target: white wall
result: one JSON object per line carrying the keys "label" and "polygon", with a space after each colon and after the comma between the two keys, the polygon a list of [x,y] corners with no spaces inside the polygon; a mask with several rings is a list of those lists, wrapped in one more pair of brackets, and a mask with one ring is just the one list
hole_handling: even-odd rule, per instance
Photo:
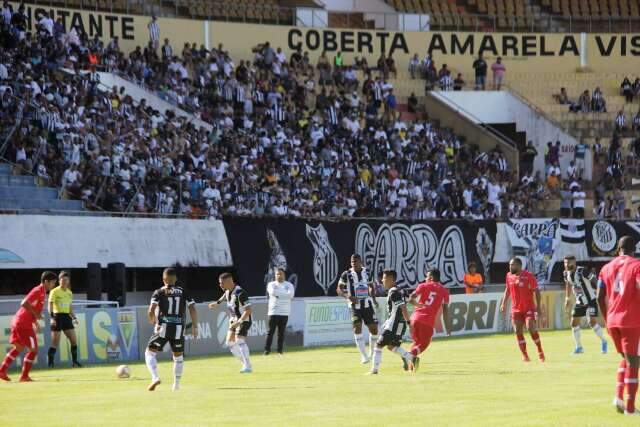
{"label": "white wall", "polygon": [[[492,124],[509,123],[516,123],[516,131],[524,131],[528,140],[532,140],[539,154],[534,163],[534,170],[539,171],[544,175],[544,152],[548,141],[554,142],[559,140],[561,144],[560,165],[563,175],[570,162],[574,157],[574,150],[578,140],[538,113],[527,104],[507,91],[462,91],[458,92],[435,92],[434,95],[466,117],[477,123],[488,123]],[[585,171],[584,176],[585,180],[591,180],[592,168],[591,152],[587,152]]]}
{"label": "white wall", "polygon": [[11,262],[0,262],[0,269],[86,268],[88,262],[100,262],[104,268],[108,263],[123,262],[129,267],[156,267],[176,264],[206,267],[227,267],[233,265],[230,248],[222,221],[216,220],[163,219],[149,218],[126,218],[32,215],[1,215],[0,220],[0,247],[20,258]]}

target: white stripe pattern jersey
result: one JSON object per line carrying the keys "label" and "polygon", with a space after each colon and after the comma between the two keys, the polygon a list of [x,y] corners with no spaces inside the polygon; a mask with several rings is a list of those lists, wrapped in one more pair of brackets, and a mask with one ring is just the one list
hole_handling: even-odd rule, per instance
{"label": "white stripe pattern jersey", "polygon": [[358,301],[355,303],[349,301],[349,305],[354,309],[358,309],[370,307],[373,305],[373,300],[369,292],[369,285],[370,281],[368,269],[363,268],[358,273],[352,268],[342,273],[339,283],[345,285],[347,294],[351,297],[356,297]]}
{"label": "white stripe pattern jersey", "polygon": [[157,22],[153,21],[151,21],[148,26],[150,38],[151,41],[158,41],[160,37],[159,30],[159,26]]}
{"label": "white stripe pattern jersey", "polygon": [[404,335],[406,328],[406,322],[403,316],[402,308],[406,303],[404,291],[394,287],[388,291],[387,302],[389,316],[383,325],[383,329],[392,333],[393,335],[400,336]]}
{"label": "white stripe pattern jersey", "polygon": [[594,284],[595,275],[591,274],[586,277],[586,272],[583,266],[578,266],[574,272],[564,271],[564,280],[569,283],[572,287],[573,292],[576,298],[576,305],[587,306],[595,303],[596,297],[596,292]]}

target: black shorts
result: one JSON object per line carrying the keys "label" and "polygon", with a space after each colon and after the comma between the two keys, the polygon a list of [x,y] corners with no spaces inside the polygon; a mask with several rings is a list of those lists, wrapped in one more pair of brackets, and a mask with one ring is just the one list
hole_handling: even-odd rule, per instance
{"label": "black shorts", "polygon": [[69,313],[53,313],[53,317],[55,320],[55,326],[51,324],[51,331],[62,331],[73,330],[74,328],[73,322],[71,317]]}
{"label": "black shorts", "polygon": [[229,331],[233,332],[238,336],[246,337],[252,324],[251,320],[247,321],[245,321],[241,323],[241,325],[234,328],[229,327]]}
{"label": "black shorts", "polygon": [[599,312],[597,303],[595,301],[588,305],[575,305],[572,311],[572,317],[578,318],[585,317],[587,314],[591,317],[597,317]]}
{"label": "black shorts", "polygon": [[352,322],[355,325],[359,325],[363,323],[367,325],[377,324],[378,323],[375,310],[373,306],[362,308],[351,308]]}
{"label": "black shorts", "polygon": [[184,329],[182,325],[179,325],[180,329],[180,333],[176,333],[178,325],[168,324],[161,324],[155,328],[153,333],[150,338],[147,347],[152,350],[159,351],[163,351],[167,341],[170,345],[172,352],[176,353],[180,353],[184,352]]}
{"label": "black shorts", "polygon": [[384,330],[382,334],[378,337],[377,344],[378,347],[383,347],[387,346],[400,347],[402,340],[402,335],[395,335],[392,331],[388,330]]}

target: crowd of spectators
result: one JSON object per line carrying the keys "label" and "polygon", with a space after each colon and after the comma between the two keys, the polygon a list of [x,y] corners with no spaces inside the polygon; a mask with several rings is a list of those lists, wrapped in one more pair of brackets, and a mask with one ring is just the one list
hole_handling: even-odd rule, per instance
{"label": "crowd of spectators", "polygon": [[562,87],[559,94],[555,94],[554,97],[560,105],[567,105],[570,112],[594,113],[607,112],[605,99],[603,93],[599,87],[596,87],[591,94],[586,90],[583,91],[577,100],[572,100],[568,94],[566,88]]}
{"label": "crowd of spectators", "polygon": [[[499,149],[481,153],[475,145],[421,117],[408,123],[397,113],[397,101],[390,76],[395,73],[393,58],[383,56],[373,68],[361,57],[348,66],[339,54],[330,60],[325,54],[313,65],[306,52],[294,52],[290,58],[267,42],[253,49],[253,60],[235,62],[221,44],[212,50],[186,44],[178,56],[169,40],[151,40],[148,46],[124,54],[116,37],[106,44],[73,29],[66,34],[61,24],[44,15],[35,34],[28,33],[22,8],[15,11],[6,3],[2,13],[0,69],[1,132],[5,135],[14,130],[5,156],[19,165],[25,173],[36,173],[40,180],[61,189],[65,197],[82,199],[90,209],[219,217],[223,215],[263,215],[324,217],[373,216],[417,219],[446,218],[488,219],[506,215],[515,218],[532,216],[545,192],[544,178],[529,174],[519,183]],[[147,105],[144,99],[137,103],[121,88],[102,88],[98,69],[112,71],[156,93],[212,125],[210,131],[170,112],[163,114]],[[413,94],[407,102],[417,109],[417,100]]]}

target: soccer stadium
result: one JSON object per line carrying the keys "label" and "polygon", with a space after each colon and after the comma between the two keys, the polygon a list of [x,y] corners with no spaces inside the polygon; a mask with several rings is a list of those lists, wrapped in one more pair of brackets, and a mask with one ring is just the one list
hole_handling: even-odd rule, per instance
{"label": "soccer stadium", "polygon": [[0,425],[5,426],[613,426],[640,425],[640,409],[636,408],[640,347],[640,0],[38,0],[2,3],[0,21]]}

